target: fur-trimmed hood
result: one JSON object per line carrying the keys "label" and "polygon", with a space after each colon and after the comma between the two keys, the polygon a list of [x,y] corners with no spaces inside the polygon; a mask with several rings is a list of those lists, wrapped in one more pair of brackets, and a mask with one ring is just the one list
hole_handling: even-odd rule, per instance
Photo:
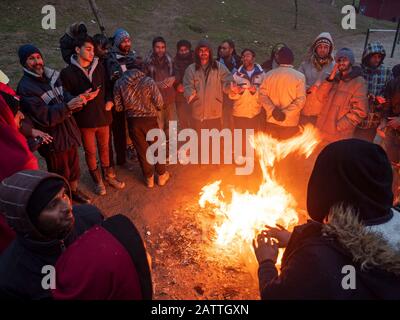
{"label": "fur-trimmed hood", "polygon": [[392,208],[393,214],[392,219],[385,223],[371,226],[367,226],[361,223],[353,209],[349,207],[345,208],[342,206],[335,206],[331,211],[328,217],[328,223],[322,227],[322,234],[327,237],[336,239],[343,248],[351,255],[354,262],[360,265],[362,271],[367,271],[373,269],[378,269],[400,276],[400,212]]}

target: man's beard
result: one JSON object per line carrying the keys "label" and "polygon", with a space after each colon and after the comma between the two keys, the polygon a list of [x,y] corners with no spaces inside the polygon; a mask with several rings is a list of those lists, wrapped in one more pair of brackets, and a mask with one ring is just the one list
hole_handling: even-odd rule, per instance
{"label": "man's beard", "polygon": [[40,76],[42,76],[44,72],[44,65],[38,65],[34,66],[31,70],[35,73]]}

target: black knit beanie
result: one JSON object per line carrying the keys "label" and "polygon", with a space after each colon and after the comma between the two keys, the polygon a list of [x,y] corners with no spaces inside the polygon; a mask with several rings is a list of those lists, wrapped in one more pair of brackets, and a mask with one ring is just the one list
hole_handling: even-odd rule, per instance
{"label": "black knit beanie", "polygon": [[358,211],[360,221],[367,225],[379,224],[388,221],[392,216],[391,209],[393,201],[392,184],[392,169],[386,153],[379,145],[356,139],[349,139],[332,143],[323,149],[317,159],[308,184],[307,199],[307,207],[310,217],[316,221],[322,222],[329,213],[331,207],[338,204],[351,205]]}

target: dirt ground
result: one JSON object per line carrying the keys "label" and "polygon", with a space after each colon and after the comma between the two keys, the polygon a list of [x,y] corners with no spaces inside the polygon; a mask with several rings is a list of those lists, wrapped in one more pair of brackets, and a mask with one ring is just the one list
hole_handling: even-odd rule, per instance
{"label": "dirt ground", "polygon": [[[94,205],[98,206],[107,217],[120,213],[129,217],[140,230],[152,259],[152,275],[156,299],[259,299],[258,284],[254,269],[249,269],[240,253],[227,250],[218,251],[212,241],[214,234],[212,209],[208,207],[201,209],[198,203],[200,190],[203,186],[217,180],[222,180],[221,187],[227,196],[231,187],[243,191],[256,192],[262,180],[262,175],[258,163],[250,176],[235,176],[235,165],[170,165],[167,169],[173,176],[166,186],[149,189],[143,184],[139,163],[129,162],[129,166],[116,168],[119,178],[127,183],[127,187],[121,192],[108,187],[106,196],[97,196],[91,192],[93,186],[86,167],[83,153],[81,153],[81,188],[92,196]],[[314,154],[308,159],[297,156],[291,156],[276,165],[276,175],[278,180],[296,199],[299,209],[305,209],[306,186],[315,158]],[[243,207],[243,214],[251,214],[251,209]],[[42,160],[40,165],[45,168]],[[254,255],[250,250],[247,254]]]}

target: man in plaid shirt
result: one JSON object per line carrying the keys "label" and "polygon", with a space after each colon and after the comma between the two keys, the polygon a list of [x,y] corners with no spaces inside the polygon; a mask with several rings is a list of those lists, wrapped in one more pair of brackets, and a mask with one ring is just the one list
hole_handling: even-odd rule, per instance
{"label": "man in plaid shirt", "polygon": [[373,42],[368,44],[363,53],[361,66],[363,75],[367,83],[368,87],[369,108],[367,117],[365,118],[357,128],[354,137],[372,142],[376,135],[376,131],[382,119],[383,104],[385,103],[384,92],[386,85],[392,78],[392,73],[390,68],[384,66],[383,62],[386,55],[386,52],[383,46],[380,42]]}

